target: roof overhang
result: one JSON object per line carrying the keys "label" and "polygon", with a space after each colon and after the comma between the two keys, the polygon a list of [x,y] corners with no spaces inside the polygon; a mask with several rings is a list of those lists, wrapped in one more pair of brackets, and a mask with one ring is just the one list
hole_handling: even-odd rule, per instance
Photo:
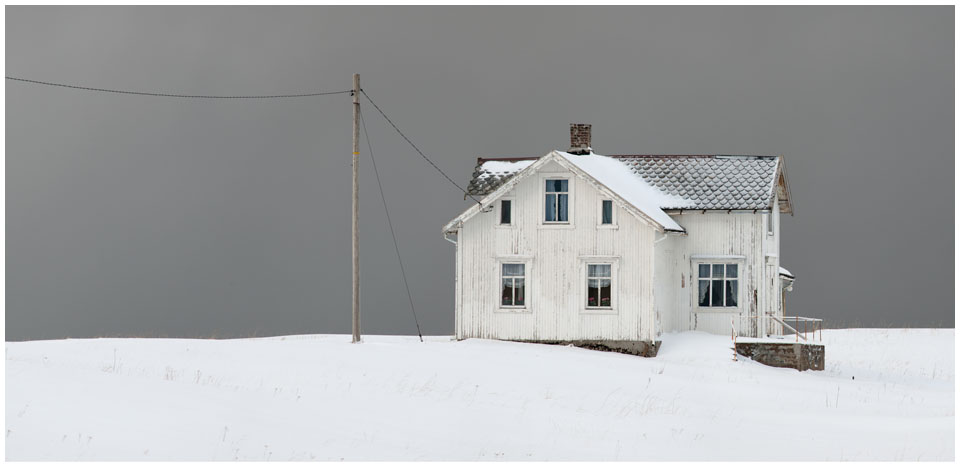
{"label": "roof overhang", "polygon": [[481,200],[447,223],[443,228],[444,233],[455,231],[465,222],[474,216],[490,207],[496,200],[504,195],[520,182],[538,171],[542,167],[550,162],[555,162],[565,169],[594,185],[601,192],[612,199],[623,208],[642,221],[650,225],[660,232],[665,233],[685,233],[685,231],[667,227],[658,222],[585,171],[569,161],[557,151],[551,151],[514,175],[492,192],[485,196]]}
{"label": "roof overhang", "polygon": [[781,288],[788,290],[791,290],[796,278],[790,271],[780,266],[778,275],[781,283]]}
{"label": "roof overhang", "polygon": [[787,179],[784,155],[779,155],[778,159],[776,179],[776,186],[779,209],[781,213],[787,213],[793,215],[794,211]]}

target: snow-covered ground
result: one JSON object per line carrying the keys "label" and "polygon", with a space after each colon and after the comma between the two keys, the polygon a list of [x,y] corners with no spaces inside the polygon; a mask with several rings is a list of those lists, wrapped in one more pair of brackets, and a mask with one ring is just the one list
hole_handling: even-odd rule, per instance
{"label": "snow-covered ground", "polygon": [[828,369],[822,372],[770,368],[745,359],[733,362],[729,337],[692,333],[665,335],[659,357],[650,359],[567,347],[475,340],[456,342],[448,338],[366,337],[363,345],[350,345],[348,336],[297,336],[237,340],[103,339],[6,343],[6,459],[11,460],[658,460],[868,460],[954,460],[955,330],[853,329],[823,331]]}

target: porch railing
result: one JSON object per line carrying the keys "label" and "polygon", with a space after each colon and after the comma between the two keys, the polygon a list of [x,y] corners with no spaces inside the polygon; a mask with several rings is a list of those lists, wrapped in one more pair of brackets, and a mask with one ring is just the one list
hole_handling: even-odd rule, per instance
{"label": "porch railing", "polygon": [[[781,326],[781,335],[784,328],[794,332],[796,341],[818,340],[822,342],[822,319],[798,316],[787,316],[779,317],[767,311],[766,316],[770,318]],[[743,324],[750,323],[758,318],[758,316],[740,316],[740,329],[744,328]],[[750,333],[756,332],[757,338],[762,335],[759,328],[754,321],[754,326],[747,326],[751,331]],[[738,332],[733,319],[731,319],[731,325],[732,331],[737,335],[733,338],[739,337],[740,332]]]}
{"label": "porch railing", "polygon": [[[800,339],[807,341],[808,329],[811,334],[811,340],[817,340],[817,331],[819,331],[819,341],[822,341],[822,326],[823,320],[818,318],[813,318],[798,316],[794,316],[790,317],[786,316],[780,318],[771,313],[766,313],[770,318],[777,322],[782,326],[794,332],[798,343]],[[794,326],[787,324],[792,321]],[[802,326],[802,336],[800,330]]]}

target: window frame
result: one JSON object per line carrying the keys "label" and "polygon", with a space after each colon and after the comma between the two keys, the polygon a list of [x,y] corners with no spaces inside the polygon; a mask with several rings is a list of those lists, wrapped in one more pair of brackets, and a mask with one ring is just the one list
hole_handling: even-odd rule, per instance
{"label": "window frame", "polygon": [[[497,257],[495,274],[497,287],[496,288],[496,305],[495,312],[510,313],[528,313],[532,312],[531,297],[532,283],[531,285],[532,269],[532,256],[509,255]],[[524,267],[524,291],[525,297],[523,305],[502,305],[503,264],[522,264]]]}
{"label": "window frame", "polygon": [[[495,226],[499,228],[514,228],[517,224],[517,204],[514,196],[503,196],[496,201],[494,210],[495,214]],[[511,216],[509,225],[501,223],[502,209],[502,201],[509,201],[511,206],[510,211]]]}
{"label": "window frame", "polygon": [[[587,315],[609,315],[618,314],[619,296],[621,288],[619,281],[619,270],[620,256],[580,256],[580,281],[578,297],[580,313]],[[610,266],[610,278],[611,284],[610,301],[610,305],[605,307],[591,307],[587,306],[589,294],[589,285],[588,266],[602,264]]]}
{"label": "window frame", "polygon": [[[741,310],[743,302],[744,262],[742,258],[731,258],[718,257],[714,258],[700,258],[692,262],[691,292],[693,297],[693,304],[695,309],[700,312],[728,312]],[[724,274],[722,280],[724,283],[724,302],[726,302],[726,282],[733,280],[737,281],[736,289],[737,293],[737,305],[728,307],[725,303],[723,306],[701,306],[699,298],[699,284],[701,280],[699,273],[699,267],[702,265],[709,265],[712,274],[706,280],[711,281],[715,280],[712,275],[714,265],[724,265]],[[737,278],[726,278],[726,269],[727,265],[737,265]]]}
{"label": "window frame", "polygon": [[[569,229],[575,227],[575,192],[576,178],[572,172],[545,172],[539,174],[539,197],[538,204],[539,220],[537,224],[539,228],[548,228]],[[556,221],[546,221],[546,180],[567,180],[567,221],[562,222]]]}
{"label": "window frame", "polygon": [[[602,196],[598,198],[597,205],[597,228],[602,229],[618,229],[618,207],[616,202],[612,198]],[[611,224],[603,224],[603,204],[605,201],[609,201],[611,205]]]}

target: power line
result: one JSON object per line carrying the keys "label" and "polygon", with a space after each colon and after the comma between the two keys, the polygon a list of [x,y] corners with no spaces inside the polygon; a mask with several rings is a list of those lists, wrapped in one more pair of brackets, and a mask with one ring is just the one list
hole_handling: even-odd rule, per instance
{"label": "power line", "polygon": [[362,88],[360,91],[373,106],[402,137],[412,146],[414,150],[450,182],[465,194],[481,205],[480,201],[455,182],[419,149],[393,122],[370,97]]}
{"label": "power line", "polygon": [[67,84],[49,82],[6,76],[7,80],[54,87],[119,94],[158,97],[185,98],[204,99],[263,99],[286,98],[313,97],[318,96],[340,94],[345,94],[353,92],[353,90],[286,94],[268,95],[198,95],[180,94],[157,92],[146,92],[90,87]]}
{"label": "power line", "polygon": [[404,285],[407,293],[411,311],[414,318],[420,340],[423,343],[423,339],[418,320],[416,315],[412,297],[405,273],[397,240],[387,206],[387,204],[381,182],[368,132],[365,126],[365,122],[362,116],[362,110],[358,112],[365,138],[367,143],[376,177],[388,224],[393,240],[398,260],[400,267]]}

